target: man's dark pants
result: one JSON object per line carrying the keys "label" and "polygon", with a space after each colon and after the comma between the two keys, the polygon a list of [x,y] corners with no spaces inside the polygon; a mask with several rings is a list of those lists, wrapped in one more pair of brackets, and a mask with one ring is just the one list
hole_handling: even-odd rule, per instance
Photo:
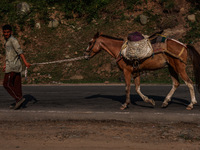
{"label": "man's dark pants", "polygon": [[7,91],[16,101],[16,103],[22,99],[22,93],[21,78],[21,74],[19,73],[13,72],[9,72],[11,73],[5,73],[3,85],[4,87]]}

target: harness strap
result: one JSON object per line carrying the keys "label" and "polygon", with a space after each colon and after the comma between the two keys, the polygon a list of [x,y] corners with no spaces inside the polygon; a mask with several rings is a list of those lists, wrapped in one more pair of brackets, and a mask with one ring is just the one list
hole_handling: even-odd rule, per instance
{"label": "harness strap", "polygon": [[185,49],[185,48],[184,46],[178,56],[180,57],[184,51]]}
{"label": "harness strap", "polygon": [[154,54],[159,53],[166,53],[172,56],[173,57],[178,59],[185,64],[187,64],[187,62],[183,61],[181,57],[181,56],[183,53],[185,49],[186,48],[187,48],[184,44],[176,40],[172,39],[169,40],[173,40],[173,41],[178,43],[182,45],[183,47],[178,55],[175,54],[171,52],[167,49],[167,46],[166,41],[169,39],[166,39],[165,44],[165,48],[163,48],[163,51],[154,52]]}
{"label": "harness strap", "polygon": [[[166,53],[172,56],[173,57],[178,59],[185,64],[187,64],[187,62],[183,61],[181,57],[179,56],[180,54],[180,52],[178,56],[171,52],[165,49],[162,51],[154,52],[154,54],[162,53]],[[181,54],[182,54],[182,53],[181,52]]]}
{"label": "harness strap", "polygon": [[127,47],[127,43],[128,41],[126,39],[121,48],[121,49],[118,54],[116,58],[116,62],[119,62],[123,57],[121,54],[121,50],[125,49]]}
{"label": "harness strap", "polygon": [[123,58],[121,54],[120,56],[120,51],[119,54],[117,58],[116,59],[116,64],[118,62]]}

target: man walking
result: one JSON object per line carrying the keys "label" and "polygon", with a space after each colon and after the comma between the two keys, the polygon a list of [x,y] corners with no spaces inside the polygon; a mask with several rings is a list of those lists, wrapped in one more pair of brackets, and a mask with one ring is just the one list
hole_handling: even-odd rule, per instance
{"label": "man walking", "polygon": [[15,103],[10,105],[10,108],[18,109],[22,104],[25,100],[23,97],[22,93],[21,78],[22,66],[21,59],[22,59],[26,67],[30,68],[30,65],[26,60],[22,50],[19,44],[17,39],[12,35],[12,27],[9,25],[4,25],[2,28],[3,32],[3,35],[5,39],[4,48],[5,46],[6,55],[5,64],[3,67],[3,71],[5,71],[5,74],[3,84],[4,87],[10,95],[14,98],[16,102]]}

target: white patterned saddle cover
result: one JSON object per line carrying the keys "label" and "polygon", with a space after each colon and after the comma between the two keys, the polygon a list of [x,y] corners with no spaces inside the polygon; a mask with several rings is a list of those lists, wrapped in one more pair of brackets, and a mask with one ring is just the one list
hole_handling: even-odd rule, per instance
{"label": "white patterned saddle cover", "polygon": [[153,54],[153,49],[149,40],[147,37],[148,36],[144,36],[145,38],[139,41],[129,41],[129,40],[124,43],[121,50],[121,55],[125,58],[129,60],[142,59],[149,57]]}

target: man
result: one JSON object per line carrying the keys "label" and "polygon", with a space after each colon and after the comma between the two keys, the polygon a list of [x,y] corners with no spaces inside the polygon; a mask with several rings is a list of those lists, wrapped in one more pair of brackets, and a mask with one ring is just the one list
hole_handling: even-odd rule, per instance
{"label": "man", "polygon": [[3,67],[3,71],[5,71],[5,73],[3,85],[4,87],[10,95],[14,98],[16,102],[15,103],[10,105],[10,108],[18,109],[22,104],[25,100],[23,97],[22,93],[21,80],[22,65],[21,60],[22,59],[26,67],[30,68],[30,65],[26,60],[22,50],[19,44],[17,39],[12,35],[12,27],[9,25],[5,25],[2,27],[3,33],[3,35],[5,39],[4,48],[5,46],[6,55],[5,64]]}

